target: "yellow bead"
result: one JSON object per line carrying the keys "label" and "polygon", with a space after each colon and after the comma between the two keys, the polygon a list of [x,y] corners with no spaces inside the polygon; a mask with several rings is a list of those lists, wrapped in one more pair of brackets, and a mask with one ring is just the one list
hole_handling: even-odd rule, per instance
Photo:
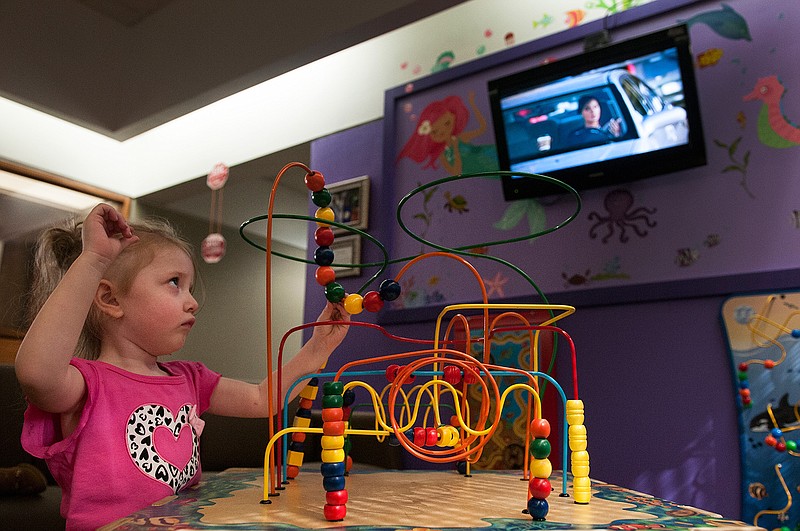
{"label": "yellow bead", "polygon": [[591,480],[587,477],[575,477],[573,480],[573,496],[576,503],[587,504],[591,498]]}
{"label": "yellow bead", "polygon": [[[316,212],[314,217],[322,219],[329,221],[334,221],[335,215],[334,211],[328,207],[322,207],[324,208],[319,208]],[[317,224],[319,226],[328,226],[328,224],[323,222],[318,221]]]}
{"label": "yellow bead", "polygon": [[337,462],[343,462],[345,459],[345,454],[344,450],[340,448],[341,449],[326,449],[321,451],[321,458],[322,462],[328,463]]}
{"label": "yellow bead", "polygon": [[302,390],[299,395],[301,398],[305,398],[313,401],[315,399],[318,392],[318,386],[306,385]]}
{"label": "yellow bead", "polygon": [[363,311],[363,297],[359,294],[349,294],[344,300],[344,309],[351,315],[357,315]]}
{"label": "yellow bead", "polygon": [[293,426],[296,427],[306,428],[310,426],[311,420],[310,418],[296,416],[294,419]]}
{"label": "yellow bead", "polygon": [[574,477],[585,477],[589,476],[590,471],[588,451],[583,451],[572,452],[571,465],[572,473]]}
{"label": "yellow bead", "polygon": [[530,463],[530,469],[531,473],[534,477],[541,478],[548,478],[552,473],[552,465],[548,458],[542,459],[537,459],[533,458]]}
{"label": "yellow bead", "polygon": [[323,450],[333,450],[343,448],[344,444],[344,436],[321,436],[321,446]]}
{"label": "yellow bead", "polygon": [[297,451],[289,450],[287,454],[287,462],[289,466],[298,466],[298,467],[302,466],[304,457],[304,453]]}
{"label": "yellow bead", "polygon": [[568,400],[566,404],[566,417],[569,425],[580,425],[584,424],[584,406],[582,400]]}
{"label": "yellow bead", "polygon": [[459,438],[459,434],[455,427],[448,425],[444,425],[437,428],[438,439],[436,444],[440,447],[453,447],[457,442]]}
{"label": "yellow bead", "polygon": [[587,446],[587,435],[586,426],[582,425],[577,425],[569,426],[569,446],[572,451],[577,451],[586,450]]}

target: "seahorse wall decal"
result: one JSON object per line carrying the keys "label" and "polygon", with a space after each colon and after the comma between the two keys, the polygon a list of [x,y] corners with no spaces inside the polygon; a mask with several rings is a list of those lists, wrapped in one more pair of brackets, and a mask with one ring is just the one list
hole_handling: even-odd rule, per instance
{"label": "seahorse wall decal", "polygon": [[743,101],[754,101],[759,100],[763,102],[759,113],[757,124],[758,138],[766,146],[776,148],[791,148],[800,144],[800,127],[790,122],[783,113],[781,109],[781,101],[785,91],[784,86],[775,74],[757,80],[754,89],[743,97]]}

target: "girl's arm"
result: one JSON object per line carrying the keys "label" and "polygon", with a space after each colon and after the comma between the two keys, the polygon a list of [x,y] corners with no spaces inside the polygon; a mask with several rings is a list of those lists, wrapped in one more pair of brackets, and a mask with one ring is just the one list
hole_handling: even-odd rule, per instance
{"label": "girl's arm", "polygon": [[44,411],[61,413],[72,410],[81,403],[85,390],[85,382],[77,369],[69,364],[75,352],[84,323],[92,304],[97,289],[108,266],[125,247],[138,240],[122,215],[108,205],[98,205],[88,215],[83,226],[83,249],[38,313],[25,336],[16,355],[15,368],[19,382],[29,401]]}
{"label": "girl's arm", "polygon": [[[225,416],[246,417],[266,417],[268,413],[268,380],[264,379],[259,385],[224,377],[220,380],[211,397],[209,413]],[[283,366],[281,387],[284,391],[296,380],[304,375],[318,372],[331,354],[344,338],[349,327],[347,324],[316,326],[311,338],[292,359]],[[340,304],[335,305],[328,303],[317,321],[349,321],[350,317]],[[302,391],[303,385],[298,385],[293,389],[290,400]],[[276,411],[281,409],[280,397],[274,397],[273,405]],[[272,376],[273,382],[277,381],[277,370]]]}
{"label": "girl's arm", "polygon": [[475,92],[470,92],[468,96],[469,104],[475,117],[478,122],[478,128],[470,131],[461,132],[460,138],[463,142],[468,143],[484,133],[487,128],[487,121],[475,103]]}

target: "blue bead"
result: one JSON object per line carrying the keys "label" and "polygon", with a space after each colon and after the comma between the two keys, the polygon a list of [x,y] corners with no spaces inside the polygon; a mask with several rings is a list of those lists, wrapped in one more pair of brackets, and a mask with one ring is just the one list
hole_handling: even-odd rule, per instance
{"label": "blue bead", "polygon": [[791,332],[792,337],[795,338],[800,338],[800,329],[793,329]]}
{"label": "blue bead", "polygon": [[740,380],[739,387],[742,389],[748,389],[749,387],[749,381],[747,380],[742,380],[741,382]]}
{"label": "blue bead", "polygon": [[288,450],[290,451],[303,452],[304,450],[304,444],[303,442],[295,441],[290,441],[288,445]]}
{"label": "blue bead", "polygon": [[781,437],[782,435],[782,430],[778,428],[773,428],[771,431],[772,436],[776,438],[777,439]]}
{"label": "blue bead", "polygon": [[346,469],[346,465],[344,461],[339,462],[323,462],[321,465],[321,473],[323,477],[345,476]]}
{"label": "blue bead", "polygon": [[323,487],[326,492],[332,492],[337,491],[344,490],[345,486],[345,476],[330,476],[328,477],[323,477]]}
{"label": "blue bead", "polygon": [[548,513],[549,509],[549,505],[547,501],[543,499],[534,498],[530,498],[527,503],[527,507],[529,514],[533,520],[537,520],[540,521],[545,520],[545,517]]}
{"label": "blue bead", "polygon": [[355,399],[355,393],[353,389],[347,389],[343,394],[343,405],[344,407],[348,407],[352,405],[354,403]]}
{"label": "blue bead", "polygon": [[379,293],[380,297],[385,301],[392,301],[398,298],[401,292],[401,286],[395,281],[391,279],[386,279],[380,284]]}
{"label": "blue bead", "polygon": [[328,266],[333,263],[334,257],[334,252],[328,247],[320,247],[315,250],[314,255],[314,261],[317,265],[322,266]]}
{"label": "blue bead", "polygon": [[394,433],[390,433],[388,437],[388,442],[389,446],[395,447],[400,446],[400,443],[397,437]]}
{"label": "blue bead", "polygon": [[311,410],[306,408],[298,408],[295,413],[296,418],[297,417],[306,418],[310,419],[311,417]]}

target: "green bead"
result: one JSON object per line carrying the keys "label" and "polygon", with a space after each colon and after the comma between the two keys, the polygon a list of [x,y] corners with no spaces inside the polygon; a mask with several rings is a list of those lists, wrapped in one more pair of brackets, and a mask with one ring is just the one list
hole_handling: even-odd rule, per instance
{"label": "green bead", "polygon": [[325,295],[327,300],[334,304],[340,302],[344,298],[345,294],[345,290],[339,283],[335,282],[331,282],[325,286]]}
{"label": "green bead", "polygon": [[796,451],[797,449],[797,442],[793,440],[790,440],[786,441],[786,449],[792,451]]}
{"label": "green bead", "polygon": [[738,374],[738,379],[741,381],[747,380],[747,378],[748,376],[746,371],[739,371]]}
{"label": "green bead", "polygon": [[343,391],[343,383],[340,381],[328,381],[323,384],[323,395],[342,395]]}
{"label": "green bead", "polygon": [[349,455],[352,448],[352,442],[350,436],[346,437],[344,441],[343,448],[345,455]]}
{"label": "green bead", "polygon": [[331,202],[332,198],[330,193],[327,188],[323,188],[316,192],[312,192],[311,197],[313,203],[317,206],[321,208],[327,207]]}
{"label": "green bead", "polygon": [[322,408],[341,408],[343,403],[343,399],[341,395],[324,395],[322,401]]}
{"label": "green bead", "polygon": [[531,455],[537,459],[545,459],[550,455],[551,451],[551,447],[550,443],[547,439],[543,438],[537,438],[532,441],[530,448]]}

